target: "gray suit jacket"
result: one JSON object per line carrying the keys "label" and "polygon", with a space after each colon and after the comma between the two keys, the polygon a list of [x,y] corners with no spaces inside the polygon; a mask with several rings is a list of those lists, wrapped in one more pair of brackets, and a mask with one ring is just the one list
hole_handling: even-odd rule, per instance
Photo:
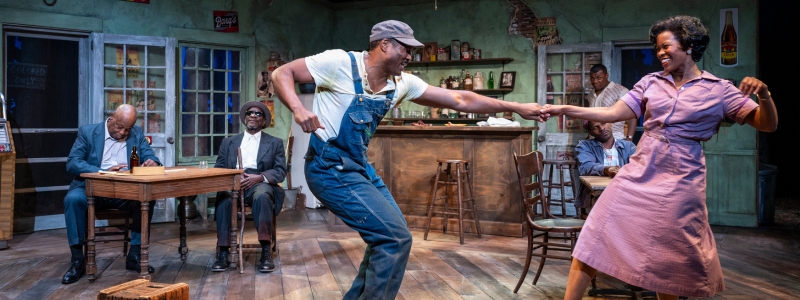
{"label": "gray suit jacket", "polygon": [[[275,215],[278,215],[282,208],[282,204],[284,197],[284,192],[282,188],[276,184],[283,182],[286,176],[286,161],[285,152],[282,140],[262,132],[257,155],[257,172],[265,177],[273,187],[275,204]],[[220,145],[215,167],[224,168],[235,169],[238,161],[238,152],[237,150],[240,146],[245,133],[242,133],[237,135],[225,138]]]}
{"label": "gray suit jacket", "polygon": [[[82,126],[79,129],[78,135],[69,154],[66,166],[68,172],[76,176],[70,186],[70,190],[85,187],[85,180],[79,176],[82,173],[95,173],[99,171],[102,162],[104,146],[106,121]],[[133,146],[137,146],[137,153],[142,163],[149,159],[151,159],[160,165],[161,163],[148,143],[141,128],[135,125],[131,130],[126,140],[127,157],[130,157]]]}

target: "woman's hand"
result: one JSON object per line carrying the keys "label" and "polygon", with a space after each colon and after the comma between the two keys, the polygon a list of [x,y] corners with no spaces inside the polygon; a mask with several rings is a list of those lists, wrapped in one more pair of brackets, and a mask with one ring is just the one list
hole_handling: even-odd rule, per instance
{"label": "woman's hand", "polygon": [[543,117],[549,118],[551,116],[555,116],[564,114],[563,113],[563,105],[553,105],[547,104],[541,109],[540,114]]}
{"label": "woman's hand", "polygon": [[765,83],[753,77],[745,77],[741,82],[739,88],[742,93],[747,96],[754,94],[756,94],[759,99],[765,99],[770,97],[768,87]]}

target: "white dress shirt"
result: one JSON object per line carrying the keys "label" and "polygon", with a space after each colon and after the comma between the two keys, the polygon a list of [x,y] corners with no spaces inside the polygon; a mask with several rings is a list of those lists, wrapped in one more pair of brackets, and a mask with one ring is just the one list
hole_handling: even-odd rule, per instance
{"label": "white dress shirt", "polygon": [[116,140],[110,136],[107,125],[108,119],[106,121],[106,126],[104,126],[105,135],[103,153],[100,169],[107,170],[112,167],[121,163],[128,164],[128,159],[126,151],[126,140]]}
{"label": "white dress shirt", "polygon": [[[248,132],[244,132],[244,134],[240,147],[242,152],[242,159],[243,169],[258,169],[257,165],[257,161],[258,151],[260,143],[261,137],[261,132],[259,132],[254,135],[249,134]],[[266,176],[262,175],[263,181],[269,183]],[[237,163],[237,168],[239,168],[238,161]]]}

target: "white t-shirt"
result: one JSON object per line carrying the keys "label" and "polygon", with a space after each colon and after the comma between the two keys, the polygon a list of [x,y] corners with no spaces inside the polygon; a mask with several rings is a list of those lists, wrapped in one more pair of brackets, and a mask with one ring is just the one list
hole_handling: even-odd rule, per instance
{"label": "white t-shirt", "polygon": [[[324,141],[335,138],[338,134],[342,119],[355,95],[350,59],[348,53],[342,50],[329,50],[322,53],[305,58],[306,65],[314,79],[317,89],[314,98],[313,111],[318,117],[325,129],[318,129],[314,132]],[[429,85],[414,75],[404,73],[396,77],[397,87],[391,78],[387,78],[388,85],[376,93],[369,88],[366,76],[364,60],[365,52],[353,52],[359,70],[359,74],[362,78],[362,86],[364,93],[376,100],[386,100],[386,94],[392,90],[396,90],[392,104],[394,106],[405,100],[412,100],[420,97]]]}
{"label": "white t-shirt", "polygon": [[619,160],[619,152],[618,152],[616,147],[612,147],[611,149],[603,149],[604,151],[604,166],[618,166],[620,165]]}

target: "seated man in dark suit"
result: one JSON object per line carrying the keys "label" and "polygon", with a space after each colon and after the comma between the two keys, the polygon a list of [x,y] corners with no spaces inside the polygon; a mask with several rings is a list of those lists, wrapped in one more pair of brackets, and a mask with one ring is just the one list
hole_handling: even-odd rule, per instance
{"label": "seated man in dark suit", "polygon": [[[240,112],[240,117],[246,128],[246,132],[230,137],[225,138],[221,143],[215,167],[234,169],[238,168],[238,148],[241,148],[243,169],[245,170],[241,180],[241,188],[243,192],[245,204],[252,206],[253,217],[262,249],[259,271],[265,273],[274,271],[275,267],[271,256],[272,224],[273,218],[281,211],[283,198],[283,189],[277,185],[284,180],[286,175],[286,166],[283,141],[260,131],[268,126],[271,119],[270,111],[262,102],[254,101],[243,105]],[[227,270],[229,263],[230,229],[232,205],[230,192],[219,192],[217,196],[215,215],[217,226],[219,253],[216,261],[212,266],[212,271],[219,272]]]}
{"label": "seated man in dark suit", "polygon": [[[592,121],[585,121],[584,126],[589,132],[594,139],[588,139],[580,141],[576,147],[578,166],[579,172],[581,176],[589,175],[614,177],[622,166],[628,163],[630,158],[636,152],[636,145],[629,141],[615,139],[611,130],[611,124]],[[575,203],[576,212],[581,212],[581,216],[584,217],[586,213],[586,208],[590,206],[591,202],[591,196],[589,190],[581,186],[578,197],[575,197]]]}
{"label": "seated man in dark suit", "polygon": [[[144,136],[142,129],[135,125],[137,113],[134,107],[126,103],[117,108],[114,114],[102,123],[81,126],[73,146],[69,154],[66,166],[68,172],[75,175],[64,201],[64,210],[68,240],[72,256],[70,267],[62,279],[62,284],[69,284],[77,281],[85,274],[85,260],[82,250],[86,234],[87,211],[88,207],[84,179],[80,177],[80,173],[94,173],[101,170],[116,171],[128,167],[128,161],[133,147],[136,147],[142,166],[152,166],[161,165]],[[126,269],[140,272],[141,219],[140,202],[117,199],[95,197],[96,208],[110,208],[124,210],[132,213],[133,221],[130,246],[126,260]],[[154,202],[150,201],[150,210],[152,211]],[[149,273],[155,271],[150,266]]]}

